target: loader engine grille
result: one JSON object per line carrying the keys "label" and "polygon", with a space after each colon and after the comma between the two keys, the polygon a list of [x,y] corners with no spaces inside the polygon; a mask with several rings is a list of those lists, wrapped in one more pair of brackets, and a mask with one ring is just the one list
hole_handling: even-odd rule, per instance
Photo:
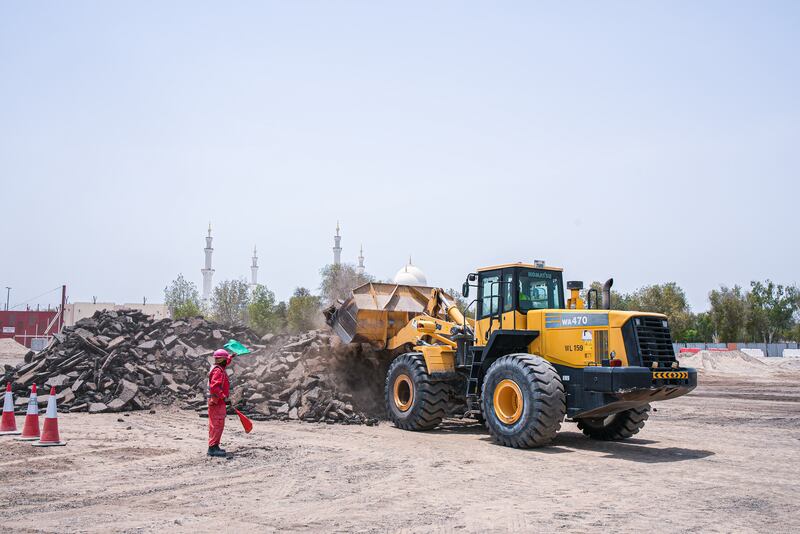
{"label": "loader engine grille", "polygon": [[655,317],[644,316],[632,318],[623,328],[623,336],[625,340],[626,350],[630,355],[631,349],[635,349],[641,361],[640,365],[650,368],[655,361],[658,367],[668,367],[676,361],[669,327],[666,319]]}
{"label": "loader engine grille", "polygon": [[665,319],[654,317],[635,317],[633,320],[637,337],[639,350],[642,360],[642,364],[647,367],[651,366],[653,362],[658,362],[660,368],[675,361],[675,356],[668,324]]}

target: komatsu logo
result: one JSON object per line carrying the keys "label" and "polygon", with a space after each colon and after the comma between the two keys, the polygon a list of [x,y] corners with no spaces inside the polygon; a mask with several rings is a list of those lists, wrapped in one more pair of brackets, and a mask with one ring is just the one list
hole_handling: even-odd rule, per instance
{"label": "komatsu logo", "polygon": [[569,312],[564,313],[547,313],[545,317],[545,326],[548,328],[573,328],[589,326],[608,326],[608,313],[592,314]]}

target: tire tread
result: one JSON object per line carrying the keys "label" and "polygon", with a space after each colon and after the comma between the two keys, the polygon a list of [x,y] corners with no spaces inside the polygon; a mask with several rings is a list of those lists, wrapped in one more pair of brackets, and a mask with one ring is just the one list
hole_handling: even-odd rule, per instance
{"label": "tire tread", "polygon": [[627,439],[638,433],[644,426],[649,417],[650,404],[644,406],[627,410],[620,412],[606,425],[601,427],[586,420],[577,419],[577,427],[587,436],[593,439],[608,441],[615,441]]}
{"label": "tire tread", "polygon": [[[417,431],[433,429],[440,424],[447,412],[448,403],[451,393],[451,387],[448,383],[431,381],[425,365],[424,358],[421,353],[406,353],[396,358],[392,363],[388,371],[384,390],[387,413],[396,427],[406,430]],[[406,368],[414,385],[414,402],[411,408],[411,417],[406,420],[401,420],[393,416],[393,411],[391,405],[393,401],[393,385],[389,381],[396,368],[401,366]]]}
{"label": "tire tread", "polygon": [[[495,441],[503,445],[518,448],[530,448],[544,446],[553,440],[560,429],[566,410],[566,401],[564,388],[559,376],[552,364],[538,356],[527,354],[512,354],[501,357],[493,363],[486,375],[482,389],[482,394],[485,423]],[[513,367],[520,371],[527,378],[529,386],[533,386],[535,413],[531,415],[521,432],[513,436],[509,436],[498,433],[493,427],[494,414],[487,415],[488,410],[487,399],[493,394],[486,389],[490,374],[501,371],[505,367]]]}

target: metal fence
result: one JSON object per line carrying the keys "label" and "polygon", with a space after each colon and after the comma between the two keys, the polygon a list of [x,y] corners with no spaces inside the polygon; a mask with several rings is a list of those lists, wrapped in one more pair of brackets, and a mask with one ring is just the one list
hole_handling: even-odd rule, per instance
{"label": "metal fence", "polygon": [[756,349],[761,350],[764,355],[770,357],[783,357],[785,349],[794,350],[800,349],[800,344],[796,343],[697,343],[674,343],[673,346],[676,354],[683,348],[695,348],[703,350],[712,349],[727,349],[731,350],[752,349]]}

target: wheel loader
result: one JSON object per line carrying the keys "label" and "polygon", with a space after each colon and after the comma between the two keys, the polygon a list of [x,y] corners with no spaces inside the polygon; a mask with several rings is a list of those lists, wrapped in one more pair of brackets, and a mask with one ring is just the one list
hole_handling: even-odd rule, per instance
{"label": "wheel loader", "polygon": [[374,283],[354,288],[351,297],[325,311],[326,321],[344,342],[368,343],[393,355],[384,387],[387,415],[397,427],[407,430],[433,430],[457,405],[464,415],[483,420],[494,440],[502,445],[521,448],[540,447],[552,441],[564,420],[574,421],[587,437],[602,440],[629,439],[644,426],[652,402],[684,396],[697,386],[697,370],[680,367],[674,353],[667,316],[655,313],[610,310],[610,291],[613,279],[605,283],[601,292],[591,288],[582,298],[583,282],[568,281],[565,296],[562,270],[537,261],[533,264],[517,263],[484,267],[468,275],[461,292],[466,299],[474,287],[478,297],[470,303],[475,318],[467,318],[442,288]]}

